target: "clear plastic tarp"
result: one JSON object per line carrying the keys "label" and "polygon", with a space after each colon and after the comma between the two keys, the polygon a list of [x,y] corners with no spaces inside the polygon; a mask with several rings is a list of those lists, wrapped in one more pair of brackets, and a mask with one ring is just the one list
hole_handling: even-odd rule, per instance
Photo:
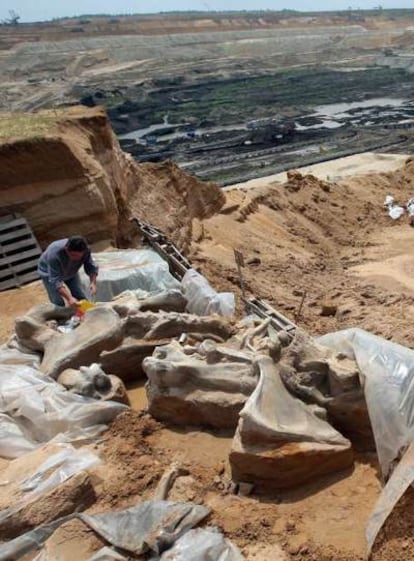
{"label": "clear plastic tarp", "polygon": [[128,558],[122,555],[111,548],[105,546],[98,551],[91,557],[90,557],[88,561],[128,561]]}
{"label": "clear plastic tarp", "polygon": [[[210,511],[207,507],[188,503],[177,503],[169,501],[154,500],[143,502],[123,511],[92,515],[82,513],[70,515],[39,527],[0,546],[0,561],[18,560],[33,549],[39,549],[60,525],[77,517],[88,525],[112,546],[137,555],[150,551],[154,556],[150,561],[243,561],[243,557],[236,546],[222,536],[220,532],[214,529],[192,531],[192,528],[206,518]],[[109,547],[103,547],[87,561],[103,561],[122,560],[127,558]],[[53,561],[48,556],[46,544],[34,561]]]}
{"label": "clear plastic tarp", "polygon": [[376,503],[367,525],[366,531],[366,535],[369,553],[381,528],[400,499],[414,480],[414,443],[412,443],[395,469],[383,490]]}
{"label": "clear plastic tarp", "polygon": [[2,422],[0,426],[0,455],[9,458],[17,457],[52,439],[61,433],[67,433],[59,437],[61,441],[86,437],[84,433],[96,433],[95,429],[109,422],[127,408],[125,405],[110,401],[101,401],[78,395],[68,391],[33,367],[7,364],[1,364],[1,352],[0,354],[0,413],[2,417]]}
{"label": "clear plastic tarp", "polygon": [[228,317],[233,317],[235,313],[235,299],[234,294],[229,292],[217,293],[203,276],[194,269],[189,269],[185,274],[181,283],[184,295],[187,301],[187,310],[191,313],[201,316],[206,316],[216,314]]}
{"label": "clear plastic tarp", "polygon": [[[171,289],[180,289],[180,283],[173,277],[169,271],[168,263],[154,251],[149,249],[140,250],[125,250],[97,253],[92,256],[99,267],[96,300],[103,302],[109,301],[121,293],[128,290],[141,290],[152,294]],[[80,274],[81,282],[88,295],[89,280],[82,268]]]}
{"label": "clear plastic tarp", "polygon": [[219,531],[212,529],[196,529],[189,531],[176,541],[173,547],[162,554],[161,557],[153,558],[149,561],[243,561],[244,558],[238,548],[222,535]]}
{"label": "clear plastic tarp", "polygon": [[9,345],[7,344],[0,346],[0,364],[19,365],[23,365],[35,367],[40,364],[40,354],[28,351],[23,351],[19,350],[17,342],[12,340]]}
{"label": "clear plastic tarp", "polygon": [[156,500],[158,501],[146,501],[126,510],[116,512],[92,515],[78,514],[79,518],[87,524],[107,541],[116,547],[137,554],[150,550],[158,554],[169,547],[182,535],[206,517],[210,512],[208,508],[190,503],[178,503]]}
{"label": "clear plastic tarp", "polygon": [[28,494],[24,497],[28,499],[41,494],[47,492],[81,471],[90,469],[100,463],[100,459],[85,447],[77,450],[72,446],[67,444],[62,447],[62,450],[51,456],[42,464],[41,464],[33,474],[21,482],[21,489]]}
{"label": "clear plastic tarp", "polygon": [[326,335],[318,339],[319,343],[356,360],[360,372],[370,419],[375,439],[378,456],[384,479],[388,480],[375,506],[368,523],[366,533],[369,552],[370,551],[381,528],[399,500],[414,480],[414,351],[356,328]]}
{"label": "clear plastic tarp", "polygon": [[14,419],[5,414],[0,414],[0,457],[11,459],[21,456],[35,449],[39,445],[32,440],[29,434],[24,431]]}
{"label": "clear plastic tarp", "polygon": [[40,495],[47,493],[61,484],[76,474],[82,471],[90,469],[100,463],[100,459],[85,447],[78,450],[67,444],[62,446],[62,449],[48,457],[35,471],[18,484],[23,493],[13,504],[0,512],[0,521],[3,525],[9,518],[14,516],[19,513],[20,509]]}
{"label": "clear plastic tarp", "polygon": [[383,475],[385,479],[390,475],[393,466],[402,456],[404,452],[414,439],[414,351],[402,346],[371,334],[363,330],[356,328],[341,331],[318,338],[317,342],[334,350],[345,354],[356,361],[362,377],[361,383],[364,389],[365,397],[375,440],[378,456]]}

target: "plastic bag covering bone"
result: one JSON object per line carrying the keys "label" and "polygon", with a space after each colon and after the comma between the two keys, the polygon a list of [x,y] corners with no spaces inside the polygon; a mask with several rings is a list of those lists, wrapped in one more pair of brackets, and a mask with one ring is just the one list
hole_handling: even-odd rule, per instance
{"label": "plastic bag covering bone", "polygon": [[72,445],[64,445],[61,451],[51,456],[29,477],[20,484],[23,491],[28,492],[26,498],[30,499],[32,497],[46,492],[83,470],[86,470],[100,463],[100,459],[94,454],[85,448],[77,450]]}
{"label": "plastic bag covering bone", "polygon": [[161,557],[151,559],[151,561],[243,561],[243,557],[238,549],[218,531],[202,529],[195,529],[188,532],[178,539],[172,548],[162,554]]}
{"label": "plastic bag covering bone", "polygon": [[185,532],[197,524],[209,514],[209,509],[203,506],[194,505],[189,503],[176,503],[168,501],[145,501],[129,509],[117,512],[94,515],[78,514],[79,518],[87,524],[96,532],[113,545],[133,553],[140,554],[148,550],[158,554],[167,548]]}
{"label": "plastic bag covering bone", "polygon": [[[97,253],[92,256],[99,267],[96,300],[104,302],[112,300],[116,296],[124,291],[140,289],[152,294],[171,289],[180,289],[180,283],[170,274],[168,264],[155,251],[147,250],[128,250]],[[89,280],[83,270],[80,272],[81,282],[88,295]]]}
{"label": "plastic bag covering bone", "polygon": [[0,455],[8,458],[17,457],[48,441],[60,433],[70,432],[67,439],[63,434],[60,440],[76,439],[79,435],[83,436],[86,427],[89,432],[92,427],[109,422],[121,412],[126,409],[125,405],[109,401],[100,401],[78,395],[67,391],[61,386],[34,368],[27,366],[4,365],[0,364],[0,413],[8,416],[9,420],[0,424]]}
{"label": "plastic bag covering bone", "polygon": [[369,553],[374,543],[379,531],[397,503],[414,480],[414,441],[410,446],[393,472],[376,503],[367,525],[366,534]]}
{"label": "plastic bag covering bone", "polygon": [[[26,352],[22,351],[15,347],[14,347],[7,344],[0,346],[0,364],[19,365],[25,365],[29,366],[36,367],[40,364],[40,355],[36,353],[28,351]],[[13,343],[15,342],[12,340],[10,341]]]}
{"label": "plastic bag covering bone", "polygon": [[87,561],[128,561],[127,557],[123,556],[112,549],[106,546],[98,551],[91,557]]}
{"label": "plastic bag covering bone", "polygon": [[0,511],[0,521],[3,522],[20,510],[27,502],[40,495],[48,492],[56,487],[74,475],[88,469],[100,463],[100,459],[94,454],[85,448],[77,450],[70,445],[65,445],[61,451],[52,455],[29,477],[20,484],[21,489],[26,493],[10,507]]}
{"label": "plastic bag covering bone", "polygon": [[342,353],[356,360],[359,369],[363,377],[362,382],[380,464],[384,478],[389,476],[394,462],[400,458],[404,450],[410,445],[414,438],[414,351],[371,334],[361,329],[349,329],[320,337],[317,341],[321,344]]}
{"label": "plastic bag covering bone", "polygon": [[185,274],[181,282],[184,294],[187,301],[187,310],[191,313],[201,316],[207,316],[216,313],[223,316],[229,317],[233,317],[235,313],[235,301],[234,294],[229,292],[218,293],[211,287],[206,279],[194,269],[190,269]]}
{"label": "plastic bag covering bone", "polygon": [[[65,522],[70,520],[77,516],[76,514],[72,514],[47,524],[43,525],[1,545],[0,546],[0,561],[8,561],[17,560],[24,556],[27,553],[35,549],[39,549],[42,544],[50,537],[57,528]],[[43,560],[40,556],[41,561],[46,561],[43,555]]]}

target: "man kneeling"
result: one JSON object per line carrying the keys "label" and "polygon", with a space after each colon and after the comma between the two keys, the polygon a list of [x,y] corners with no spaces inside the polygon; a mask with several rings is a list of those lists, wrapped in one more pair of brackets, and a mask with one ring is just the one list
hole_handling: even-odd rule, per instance
{"label": "man kneeling", "polygon": [[38,266],[38,272],[43,282],[51,302],[57,305],[62,306],[66,305],[75,308],[79,305],[79,301],[86,298],[81,287],[78,272],[82,266],[89,277],[90,281],[89,289],[92,296],[96,295],[96,281],[98,272],[98,268],[92,259],[90,249],[85,239],[80,236],[72,236],[72,237],[59,240],[52,242],[41,255]]}

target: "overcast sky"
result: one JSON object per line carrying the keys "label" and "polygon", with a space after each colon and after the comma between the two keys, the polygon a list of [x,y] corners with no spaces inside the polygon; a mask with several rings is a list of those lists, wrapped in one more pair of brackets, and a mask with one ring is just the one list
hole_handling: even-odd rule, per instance
{"label": "overcast sky", "polygon": [[74,16],[84,14],[154,13],[162,11],[193,10],[244,10],[267,9],[279,10],[285,8],[307,11],[316,10],[336,10],[352,8],[371,9],[380,4],[383,8],[414,8],[414,0],[279,0],[275,2],[270,0],[156,0],[0,0],[0,19],[7,17],[9,9],[14,9],[21,17],[21,21],[38,21],[67,16]]}

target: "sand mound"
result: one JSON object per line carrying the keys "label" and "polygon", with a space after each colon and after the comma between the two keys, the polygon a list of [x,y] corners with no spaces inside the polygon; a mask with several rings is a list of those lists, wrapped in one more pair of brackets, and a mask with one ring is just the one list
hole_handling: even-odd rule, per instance
{"label": "sand mound", "polygon": [[[409,271],[412,267],[412,231],[404,217],[395,224],[383,210],[383,202],[386,194],[390,193],[403,203],[414,194],[414,163],[409,159],[403,168],[394,172],[353,178],[337,183],[323,181],[313,176],[291,172],[285,184],[271,184],[247,190],[226,190],[226,202],[221,212],[202,223],[201,233],[192,247],[192,257],[214,286],[221,290],[238,290],[238,278],[232,248],[240,250],[245,255],[246,266],[243,271],[248,292],[265,299],[294,320],[305,291],[304,308],[297,322],[313,335],[352,326],[358,326],[404,344],[414,345],[414,335],[410,327],[414,298],[414,284],[409,283]],[[378,263],[383,282],[377,275],[363,274],[357,267],[367,263]],[[406,271],[402,285],[402,276],[395,267],[387,267],[386,258],[397,258]],[[334,314],[325,316],[321,310],[329,303]]]}

